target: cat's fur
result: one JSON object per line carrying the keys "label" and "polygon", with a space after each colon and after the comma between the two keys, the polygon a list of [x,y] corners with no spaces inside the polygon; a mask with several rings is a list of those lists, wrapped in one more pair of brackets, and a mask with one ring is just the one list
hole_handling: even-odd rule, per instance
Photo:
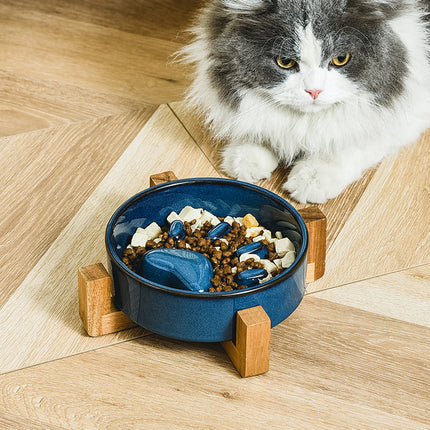
{"label": "cat's fur", "polygon": [[[188,100],[202,110],[216,137],[228,142],[222,151],[224,171],[233,177],[251,182],[269,177],[279,162],[294,165],[284,186],[297,201],[321,203],[338,195],[346,186],[360,177],[365,169],[379,162],[386,155],[415,140],[430,124],[430,87],[429,22],[430,0],[214,0],[201,14],[194,30],[194,41],[182,50],[186,60],[196,65],[195,78],[189,90]],[[277,55],[296,60],[298,66],[291,70],[282,69],[276,62]],[[338,69],[331,62],[332,57],[343,56],[348,52],[352,55],[350,61]],[[304,90],[317,88],[323,90],[315,100]]]}

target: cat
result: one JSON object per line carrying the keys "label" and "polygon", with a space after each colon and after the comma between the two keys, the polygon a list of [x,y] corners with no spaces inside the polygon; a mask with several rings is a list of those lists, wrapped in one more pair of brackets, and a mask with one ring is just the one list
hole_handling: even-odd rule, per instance
{"label": "cat", "polygon": [[293,166],[283,187],[299,203],[323,203],[339,194],[350,184],[360,178],[365,170],[405,145],[418,139],[430,124],[430,0],[215,0],[202,10],[192,31],[194,39],[180,51],[184,61],[195,65],[195,73],[187,95],[188,102],[200,109],[217,139],[226,143],[222,150],[222,168],[230,177],[253,183],[269,177],[279,163]]}

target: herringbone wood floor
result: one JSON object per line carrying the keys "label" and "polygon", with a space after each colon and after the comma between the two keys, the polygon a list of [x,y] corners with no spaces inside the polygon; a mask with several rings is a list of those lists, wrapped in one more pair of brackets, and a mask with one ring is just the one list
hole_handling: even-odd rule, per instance
{"label": "herringbone wood floor", "polygon": [[[241,380],[219,344],[192,344],[170,340],[136,329],[93,339],[85,335],[78,316],[76,268],[106,259],[102,235],[108,218],[121,202],[147,186],[151,174],[172,169],[178,177],[222,176],[216,149],[197,114],[189,110],[181,100],[190,71],[170,61],[170,56],[188,39],[185,31],[203,0],[130,1],[1,0],[0,5],[0,127],[2,154],[0,161],[0,238],[0,374],[0,428],[36,429],[147,428],[345,428],[430,429],[430,226],[429,133],[397,155],[388,158],[337,198],[321,206],[328,219],[328,248],[326,276],[309,286],[304,301],[292,316],[272,330],[271,370],[265,375]],[[280,188],[286,172],[279,168],[271,179],[260,184],[288,198]]]}

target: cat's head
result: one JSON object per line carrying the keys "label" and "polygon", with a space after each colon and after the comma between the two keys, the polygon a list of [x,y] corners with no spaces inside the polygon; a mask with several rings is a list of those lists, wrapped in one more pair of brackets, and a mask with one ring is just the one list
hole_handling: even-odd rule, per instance
{"label": "cat's head", "polygon": [[207,50],[204,61],[208,62],[207,73],[212,85],[217,89],[220,99],[232,106],[238,105],[248,90],[255,90],[271,103],[292,108],[304,112],[314,112],[358,98],[366,98],[376,105],[387,106],[402,91],[404,78],[407,72],[406,51],[398,36],[393,30],[391,23],[401,13],[403,2],[399,0],[217,0],[205,18],[205,34]]}

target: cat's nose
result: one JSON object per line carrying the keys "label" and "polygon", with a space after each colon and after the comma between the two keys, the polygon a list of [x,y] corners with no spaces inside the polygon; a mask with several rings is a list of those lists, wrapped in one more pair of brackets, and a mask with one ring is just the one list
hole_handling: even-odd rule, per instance
{"label": "cat's nose", "polygon": [[321,89],[305,89],[306,92],[309,93],[314,100],[317,98],[322,91]]}

